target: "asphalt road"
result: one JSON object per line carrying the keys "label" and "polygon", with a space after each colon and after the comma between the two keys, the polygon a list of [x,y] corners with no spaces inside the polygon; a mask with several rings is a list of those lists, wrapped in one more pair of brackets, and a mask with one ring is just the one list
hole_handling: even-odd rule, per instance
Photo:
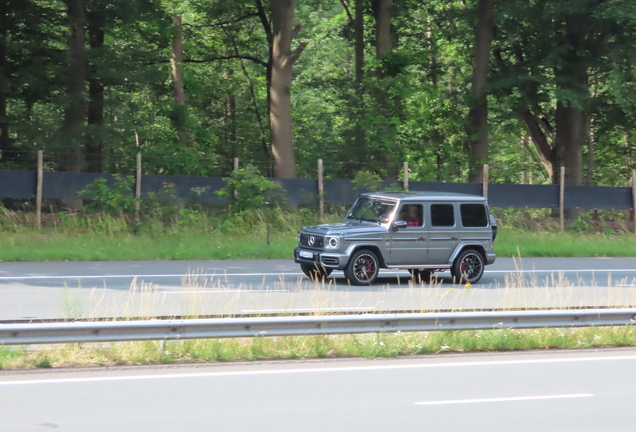
{"label": "asphalt road", "polygon": [[423,431],[608,432],[635,431],[633,403],[636,391],[630,384],[636,381],[636,349],[617,350],[552,352],[515,354],[449,355],[387,360],[356,360],[310,361],[152,368],[115,368],[109,369],[21,372],[0,372],[0,430],[13,432],[55,430],[71,432],[128,431],[170,432],[177,431],[306,431],[400,431]]}
{"label": "asphalt road", "polygon": [[470,287],[454,285],[448,272],[440,273],[437,282],[427,285],[415,285],[406,271],[382,271],[378,284],[368,287],[350,286],[340,272],[335,272],[323,283],[314,283],[303,276],[296,264],[288,260],[130,262],[86,262],[0,263],[0,320],[129,316],[174,316],[194,314],[260,314],[284,312],[296,313],[322,311],[337,312],[405,310],[411,311],[497,308],[636,305],[636,258],[526,258],[518,260],[499,258],[494,265],[488,266],[480,283]]}

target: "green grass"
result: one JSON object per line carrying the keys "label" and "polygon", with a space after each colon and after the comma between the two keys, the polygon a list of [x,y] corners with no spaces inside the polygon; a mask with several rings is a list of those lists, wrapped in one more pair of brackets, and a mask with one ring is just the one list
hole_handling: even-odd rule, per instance
{"label": "green grass", "polygon": [[633,326],[621,327],[591,327],[576,329],[501,329],[472,331],[392,333],[380,333],[353,335],[275,337],[262,337],[242,339],[203,339],[179,341],[154,341],[113,343],[98,347],[94,345],[71,344],[28,350],[23,347],[0,347],[0,369],[25,369],[57,367],[189,363],[201,362],[246,361],[277,359],[343,358],[348,357],[379,358],[446,353],[485,352],[520,350],[567,349],[631,346],[636,346],[636,332]]}
{"label": "green grass", "polygon": [[[212,215],[188,211],[180,217],[166,221],[155,220],[141,224],[134,234],[131,222],[124,218],[105,215],[67,216],[63,214],[50,218],[40,233],[31,227],[33,222],[33,214],[17,214],[6,210],[0,213],[0,261],[66,261],[157,260],[285,259],[291,259],[297,232],[303,226],[318,223],[312,210],[304,209],[294,212],[272,211],[254,211],[236,216],[225,214]],[[502,223],[495,244],[495,251],[499,257],[601,257],[636,256],[636,236],[623,230],[609,233],[577,232],[558,232],[549,227],[542,229],[516,228]],[[342,220],[342,214],[329,214],[326,221],[332,222]],[[270,245],[267,244],[267,226],[270,226]]]}

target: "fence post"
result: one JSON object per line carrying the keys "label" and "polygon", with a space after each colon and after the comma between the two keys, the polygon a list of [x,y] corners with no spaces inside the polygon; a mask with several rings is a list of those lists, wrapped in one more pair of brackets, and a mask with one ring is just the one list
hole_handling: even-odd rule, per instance
{"label": "fence post", "polygon": [[488,164],[484,164],[483,166],[482,195],[487,198],[488,196],[488,192],[489,172],[489,166]]}
{"label": "fence post", "polygon": [[565,183],[564,185],[565,177],[565,167],[561,165],[560,170],[560,181],[559,198],[560,220],[560,230],[564,232],[564,195]]}
{"label": "fence post", "polygon": [[41,221],[42,199],[43,177],[43,151],[38,149],[37,160],[37,172],[36,195],[36,228],[41,231]]}
{"label": "fence post", "polygon": [[634,233],[636,236],[636,169],[632,169],[632,199],[633,213]]}
{"label": "fence post", "polygon": [[317,171],[318,179],[318,187],[319,209],[319,216],[321,221],[324,216],[324,194],[323,171],[323,159],[318,159]]}
{"label": "fence post", "polygon": [[141,162],[141,155],[142,154],[138,153],[136,159],[136,170],[135,193],[135,220],[138,224],[140,220],[140,211],[141,189],[142,169]]}
{"label": "fence post", "polygon": [[408,167],[408,162],[404,162],[403,165],[403,189],[408,192],[409,188]]}

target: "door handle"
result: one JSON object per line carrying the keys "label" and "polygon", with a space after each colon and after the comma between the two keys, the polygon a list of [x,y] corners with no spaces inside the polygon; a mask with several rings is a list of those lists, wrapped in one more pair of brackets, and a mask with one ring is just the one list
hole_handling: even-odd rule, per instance
{"label": "door handle", "polygon": [[452,241],[456,241],[459,239],[455,237],[451,237],[450,240]]}

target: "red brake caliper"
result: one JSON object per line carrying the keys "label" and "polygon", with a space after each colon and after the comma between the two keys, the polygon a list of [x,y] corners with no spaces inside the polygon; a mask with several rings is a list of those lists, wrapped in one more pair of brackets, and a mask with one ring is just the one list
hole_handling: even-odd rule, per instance
{"label": "red brake caliper", "polygon": [[370,273],[372,272],[372,261],[369,257],[367,260],[367,272]]}

